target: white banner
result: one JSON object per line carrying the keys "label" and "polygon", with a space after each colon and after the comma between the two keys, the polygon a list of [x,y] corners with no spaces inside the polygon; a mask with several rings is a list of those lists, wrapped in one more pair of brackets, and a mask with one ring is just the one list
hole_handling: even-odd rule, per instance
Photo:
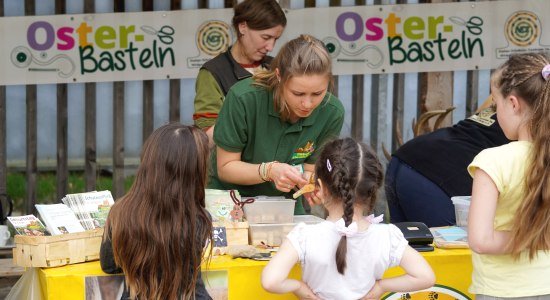
{"label": "white banner", "polygon": [[[550,1],[538,0],[496,1],[343,7],[311,8],[287,11],[288,25],[277,47],[302,33],[312,34],[323,41],[334,58],[334,74],[368,74],[486,69],[496,68],[512,53],[550,51],[550,35],[542,33],[550,29],[550,18],[541,13],[550,11]],[[234,40],[230,22],[233,13],[232,9],[202,9],[162,12],[121,13],[82,15],[65,15],[0,18],[0,29],[3,44],[0,48],[0,85],[113,81],[179,78],[194,78],[202,64],[228,47]]]}

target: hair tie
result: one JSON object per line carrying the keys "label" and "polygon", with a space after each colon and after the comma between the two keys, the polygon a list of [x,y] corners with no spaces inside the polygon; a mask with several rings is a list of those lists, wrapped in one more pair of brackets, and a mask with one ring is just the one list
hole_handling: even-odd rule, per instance
{"label": "hair tie", "polygon": [[384,214],[382,214],[378,216],[375,217],[374,214],[370,214],[364,218],[365,220],[372,224],[378,224],[383,222]]}
{"label": "hair tie", "polygon": [[550,76],[550,64],[548,64],[544,66],[541,73],[543,78],[547,81],[549,80]]}
{"label": "hair tie", "polygon": [[331,172],[332,170],[332,166],[329,159],[327,159],[326,164],[328,171]]}
{"label": "hair tie", "polygon": [[342,218],[335,222],[335,224],[336,230],[340,236],[352,237],[353,236],[358,233],[358,226],[356,222],[352,222],[349,226],[345,227],[345,222],[343,218]]}

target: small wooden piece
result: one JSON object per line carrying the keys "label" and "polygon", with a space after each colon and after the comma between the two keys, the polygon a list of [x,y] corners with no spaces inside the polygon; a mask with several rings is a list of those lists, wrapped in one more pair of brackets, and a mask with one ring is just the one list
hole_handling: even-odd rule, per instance
{"label": "small wooden piece", "polygon": [[16,277],[20,276],[24,273],[25,269],[23,267],[17,266],[16,266],[11,258],[3,258],[5,259],[0,259],[0,277]]}

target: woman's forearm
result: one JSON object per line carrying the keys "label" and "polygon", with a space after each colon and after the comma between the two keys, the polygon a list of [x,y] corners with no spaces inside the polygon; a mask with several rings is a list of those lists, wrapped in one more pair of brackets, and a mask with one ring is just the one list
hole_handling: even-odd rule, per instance
{"label": "woman's forearm", "polygon": [[264,182],[260,176],[259,168],[261,164],[253,164],[240,161],[230,161],[223,165],[218,165],[218,176],[222,181],[234,184],[245,185],[250,185],[259,184]]}

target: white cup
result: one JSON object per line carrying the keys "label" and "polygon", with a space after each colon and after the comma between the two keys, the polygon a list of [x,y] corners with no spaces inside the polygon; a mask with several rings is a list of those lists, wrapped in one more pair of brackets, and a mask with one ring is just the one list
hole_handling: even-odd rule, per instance
{"label": "white cup", "polygon": [[11,236],[7,225],[0,225],[0,247],[6,246],[7,243]]}

